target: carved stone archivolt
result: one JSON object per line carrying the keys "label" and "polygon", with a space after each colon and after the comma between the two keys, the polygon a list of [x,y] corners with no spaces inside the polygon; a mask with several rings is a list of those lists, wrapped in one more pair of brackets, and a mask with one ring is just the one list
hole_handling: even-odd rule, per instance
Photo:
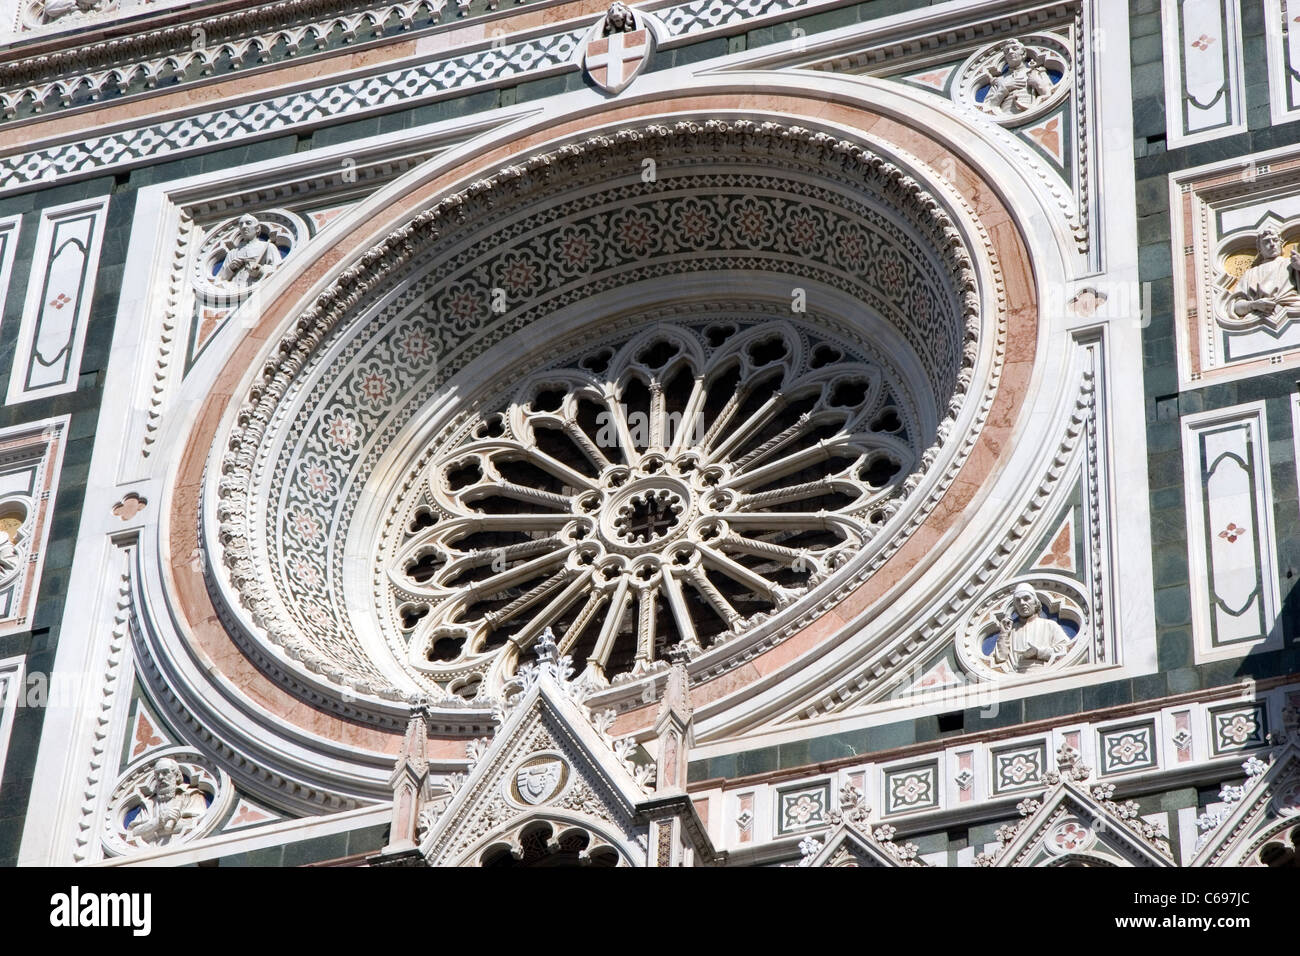
{"label": "carved stone archivolt", "polygon": [[1071,69],[1072,56],[1069,46],[1063,39],[1052,34],[1035,34],[1021,38],[1014,38],[985,47],[973,54],[961,68],[954,85],[954,94],[958,102],[977,110],[999,124],[1016,125],[1039,118],[1056,106],[1069,94],[1073,84]]}
{"label": "carved stone archivolt", "polygon": [[1087,598],[1078,584],[1063,578],[1034,578],[1004,585],[992,592],[976,605],[960,633],[956,646],[958,660],[968,672],[987,680],[1059,670],[1087,660],[1090,647],[1088,628]]}
{"label": "carved stone archivolt", "polygon": [[102,835],[106,852],[122,855],[189,842],[209,834],[228,811],[234,798],[234,789],[226,773],[197,752],[178,747],[152,753],[146,762],[129,769],[117,782],[105,812]]}

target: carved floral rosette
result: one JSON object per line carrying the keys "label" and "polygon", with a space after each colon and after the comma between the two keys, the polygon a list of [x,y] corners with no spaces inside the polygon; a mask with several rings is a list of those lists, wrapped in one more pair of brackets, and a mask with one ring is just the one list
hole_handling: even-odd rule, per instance
{"label": "carved floral rosette", "polygon": [[255,212],[242,213],[222,221],[209,229],[193,260],[192,281],[200,301],[208,305],[233,307],[248,297],[259,283],[239,284],[222,280],[219,275],[230,249],[239,244],[239,221],[245,215],[252,215],[259,223],[258,238],[271,243],[278,251],[280,264],[302,243],[310,237],[308,226],[299,216],[286,210],[274,209]]}
{"label": "carved floral rosette", "polygon": [[1270,226],[1278,231],[1283,242],[1282,257],[1287,258],[1300,247],[1300,218],[1283,221],[1271,215],[1255,227],[1233,233],[1219,242],[1214,256],[1213,305],[1215,319],[1220,326],[1230,332],[1244,331],[1265,326],[1277,331],[1296,317],[1293,309],[1280,308],[1270,317],[1255,313],[1239,316],[1234,313],[1231,304],[1237,285],[1246,271],[1259,262],[1258,239],[1261,230]]}
{"label": "carved floral rosette", "polygon": [[1087,821],[1072,815],[1063,817],[1054,824],[1044,839],[1043,844],[1048,853],[1055,857],[1063,856],[1069,854],[1087,852],[1097,844],[1097,834]]}
{"label": "carved floral rosette", "polygon": [[[1085,594],[1076,583],[1057,577],[1035,576],[1006,582],[984,597],[971,611],[954,644],[958,661],[966,672],[984,680],[1003,680],[1019,676],[1034,676],[1057,672],[1086,661],[1090,644],[1088,603]],[[1065,654],[1050,662],[1035,662],[1023,670],[1016,671],[996,662],[993,657],[993,648],[1000,632],[998,620],[1005,615],[1016,616],[1012,602],[1013,591],[1021,584],[1032,586],[1040,604],[1040,614],[1062,625],[1068,639]]]}
{"label": "carved floral rosette", "polygon": [[[1073,85],[1071,53],[1068,44],[1060,37],[1050,34],[1034,34],[999,41],[981,48],[962,65],[953,87],[955,101],[1002,125],[1015,126],[1044,116],[1067,97]],[[989,71],[1002,75],[1007,69],[1005,51],[1007,44],[1013,40],[1021,43],[1028,53],[1027,67],[1044,69],[1052,84],[1051,91],[1045,95],[1029,92],[1025,98],[1028,102],[1004,101],[996,107],[986,105],[985,100],[993,81]]]}
{"label": "carved floral rosette", "polygon": [[[181,747],[151,751],[145,759],[132,765],[118,778],[102,819],[102,840],[106,852],[111,855],[131,855],[159,847],[192,842],[210,834],[226,816],[234,801],[234,788],[227,773],[206,757],[191,749]],[[144,837],[132,832],[132,824],[153,805],[155,769],[161,760],[173,760],[180,768],[181,788],[185,794],[199,794],[207,809],[178,825],[170,835],[162,838]],[[196,805],[199,799],[193,796],[190,801]]]}

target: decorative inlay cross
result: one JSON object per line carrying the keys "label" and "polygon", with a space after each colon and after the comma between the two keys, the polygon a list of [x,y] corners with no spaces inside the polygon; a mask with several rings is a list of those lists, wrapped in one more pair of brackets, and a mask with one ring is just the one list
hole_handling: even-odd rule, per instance
{"label": "decorative inlay cross", "polygon": [[1234,543],[1238,538],[1243,536],[1247,533],[1247,529],[1230,522],[1224,530],[1220,532],[1218,536],[1224,539],[1229,543]]}

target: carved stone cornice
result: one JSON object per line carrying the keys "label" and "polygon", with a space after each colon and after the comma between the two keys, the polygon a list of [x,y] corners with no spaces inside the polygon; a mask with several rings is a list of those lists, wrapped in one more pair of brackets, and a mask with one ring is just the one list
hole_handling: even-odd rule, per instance
{"label": "carved stone cornice", "polygon": [[[448,0],[408,0],[380,3],[363,0],[288,0],[248,7],[233,2],[176,8],[147,18],[129,18],[26,42],[20,33],[0,55],[0,109],[4,118],[72,105],[210,77],[237,72],[268,63],[274,50],[279,62],[346,48],[357,41],[378,40],[385,37],[385,25],[395,17],[402,32],[389,37],[406,37],[409,30],[442,25]],[[463,16],[467,5],[453,5]]]}

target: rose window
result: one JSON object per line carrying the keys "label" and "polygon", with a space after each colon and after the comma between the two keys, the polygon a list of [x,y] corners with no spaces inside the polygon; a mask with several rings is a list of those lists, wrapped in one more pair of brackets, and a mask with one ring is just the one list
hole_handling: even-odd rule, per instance
{"label": "rose window", "polygon": [[[402,704],[428,697],[450,724],[472,730],[508,687],[548,626],[598,704],[634,707],[675,648],[691,656],[700,679],[737,674],[755,656],[796,635],[834,643],[815,622],[889,564],[939,504],[971,450],[1001,372],[995,287],[971,253],[983,235],[953,196],[935,194],[905,168],[853,141],[779,122],[708,118],[626,128],[528,155],[447,193],[351,263],[293,321],[227,412],[204,482],[201,524],[208,589],[239,644],[278,684],[365,723],[391,724]],[[658,163],[654,182],[640,176],[647,155]]]}
{"label": "rose window", "polygon": [[493,685],[509,677],[547,626],[594,687],[660,666],[673,647],[695,656],[786,606],[845,562],[886,520],[903,479],[917,467],[916,416],[904,390],[872,361],[800,322],[734,320],[689,324],[656,323],[648,332],[590,345],[515,385],[513,392],[478,404],[479,412],[433,444],[438,449],[398,504],[382,562],[391,625],[407,643],[410,665],[445,687],[470,697],[490,673]]}

